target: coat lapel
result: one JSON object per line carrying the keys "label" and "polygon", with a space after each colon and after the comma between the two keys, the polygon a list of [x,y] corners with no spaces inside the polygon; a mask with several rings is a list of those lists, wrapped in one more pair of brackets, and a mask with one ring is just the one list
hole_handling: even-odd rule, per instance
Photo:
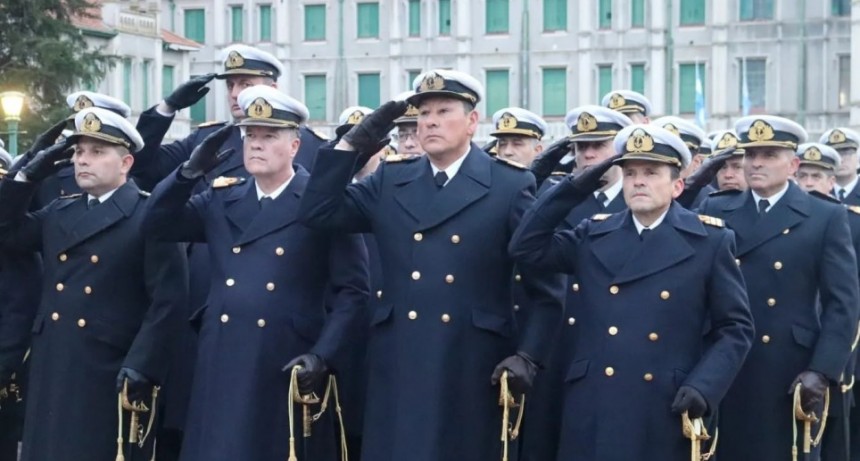
{"label": "coat lapel", "polygon": [[[243,245],[286,227],[296,221],[298,206],[309,177],[308,173],[300,167],[287,187],[270,206],[263,210],[259,210],[250,223],[235,243],[239,245]],[[256,199],[256,187],[253,195]]]}
{"label": "coat lapel", "polygon": [[436,226],[451,218],[470,205],[488,194],[491,183],[491,165],[492,159],[485,153],[473,145],[471,150],[466,156],[457,174],[451,179],[447,185],[430,196],[429,206],[421,216],[417,230],[425,230]]}
{"label": "coat lapel", "polygon": [[109,199],[94,208],[86,210],[87,195],[85,194],[74,203],[60,210],[61,216],[60,222],[65,220],[63,215],[68,214],[72,223],[69,227],[64,229],[64,234],[61,239],[60,250],[64,251],[75,246],[110,227],[119,221],[131,215],[140,199],[139,190],[133,182],[129,181],[117,189]]}
{"label": "coat lapel", "polygon": [[762,245],[771,239],[780,235],[787,229],[791,229],[809,216],[809,197],[790,181],[789,186],[785,194],[764,217],[758,219],[750,193],[750,202],[745,204],[744,208],[752,209],[754,214],[752,219],[753,225],[748,236],[739,242],[737,254],[741,256]]}
{"label": "coat lapel", "polygon": [[418,222],[427,207],[428,198],[437,192],[437,187],[433,180],[429,161],[425,155],[424,157],[416,161],[410,162],[399,167],[403,169],[395,180],[395,201],[409,214]]}
{"label": "coat lapel", "polygon": [[634,245],[639,245],[639,238],[631,218],[630,211],[613,215],[604,221],[592,224],[589,234],[594,240],[590,247],[592,252],[609,273],[614,276],[619,273],[630,258],[630,248]]}
{"label": "coat lapel", "polygon": [[241,236],[248,227],[260,210],[259,201],[256,194],[255,182],[249,179],[242,184],[232,187],[224,199],[225,215],[228,222],[233,226],[234,237]]}

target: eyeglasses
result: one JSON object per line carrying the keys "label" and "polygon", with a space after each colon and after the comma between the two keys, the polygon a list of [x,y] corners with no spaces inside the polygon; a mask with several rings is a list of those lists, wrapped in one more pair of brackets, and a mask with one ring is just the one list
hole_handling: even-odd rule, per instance
{"label": "eyeglasses", "polygon": [[406,141],[410,139],[417,141],[418,140],[417,131],[399,131],[393,135],[394,140],[399,141]]}

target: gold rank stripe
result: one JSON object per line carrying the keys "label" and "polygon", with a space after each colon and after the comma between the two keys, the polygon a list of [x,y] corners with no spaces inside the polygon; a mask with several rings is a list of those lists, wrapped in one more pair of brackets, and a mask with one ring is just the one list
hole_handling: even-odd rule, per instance
{"label": "gold rank stripe", "polygon": [[611,216],[611,214],[599,213],[601,214],[596,214],[591,217],[592,220],[597,221],[603,221],[607,219]]}
{"label": "gold rank stripe", "polygon": [[724,221],[722,219],[710,216],[704,215],[699,215],[699,218],[702,223],[708,225],[715,227],[721,228],[725,227]]}
{"label": "gold rank stripe", "polygon": [[244,178],[234,177],[228,177],[220,176],[215,179],[212,184],[212,188],[223,188],[243,183],[245,181]]}
{"label": "gold rank stripe", "polygon": [[846,207],[851,211],[857,214],[860,214],[860,206],[856,206],[850,205]]}

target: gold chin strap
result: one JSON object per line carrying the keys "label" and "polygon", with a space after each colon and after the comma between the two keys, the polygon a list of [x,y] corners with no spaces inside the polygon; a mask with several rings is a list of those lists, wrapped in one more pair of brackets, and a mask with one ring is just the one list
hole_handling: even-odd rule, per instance
{"label": "gold chin strap", "polygon": [[813,411],[809,413],[805,413],[802,408],[800,395],[802,386],[799,382],[794,389],[793,402],[793,433],[792,460],[797,461],[798,450],[797,447],[797,438],[798,432],[797,421],[802,421],[804,426],[803,443],[803,454],[810,454],[812,447],[816,447],[820,444],[826,425],[828,415],[830,400],[830,391],[829,386],[825,392],[825,400],[818,432],[814,440],[811,433],[813,423],[820,421]]}
{"label": "gold chin strap", "polygon": [[[508,380],[508,371],[503,371],[500,382],[500,390],[499,405],[503,407],[501,439],[503,446],[502,461],[508,461],[509,457],[509,442],[515,440],[518,436],[523,418],[525,405],[525,394],[521,395],[519,405],[515,400],[513,395],[509,389]],[[510,421],[510,409],[520,407],[516,422],[513,426]]]}
{"label": "gold chin strap", "polygon": [[706,441],[711,439],[702,418],[689,419],[689,413],[685,411],[682,415],[682,430],[684,437],[690,439],[691,443],[691,461],[706,461],[712,458],[716,451],[718,441],[719,431],[720,430],[716,429],[714,438],[708,453],[703,454],[701,448],[701,442]]}
{"label": "gold chin strap", "polygon": [[[335,408],[340,428],[341,461],[348,461],[348,450],[341,406],[339,400],[339,393],[336,379],[334,375],[330,375],[327,384],[324,395],[321,401],[315,393],[300,395],[297,376],[302,367],[297,364],[291,371],[289,390],[290,397],[288,406],[289,428],[290,432],[289,443],[289,456],[288,461],[298,461],[295,448],[294,423],[294,404],[301,404],[303,408],[303,436],[307,438],[311,437],[311,425],[322,417],[329,405],[330,397],[334,395]],[[311,404],[320,403],[320,410],[315,414],[311,414]]]}
{"label": "gold chin strap", "polygon": [[[124,445],[123,430],[124,411],[131,412],[128,442],[132,445],[136,444],[139,448],[143,448],[152,431],[156,415],[158,394],[161,388],[157,386],[153,386],[150,407],[147,407],[145,403],[141,402],[131,402],[128,398],[128,378],[123,383],[123,390],[118,395],[118,427],[117,450],[116,461],[125,461],[123,446]],[[143,427],[139,422],[141,413],[150,413],[147,426],[145,433]],[[153,450],[151,461],[155,461],[155,441],[153,441]]]}

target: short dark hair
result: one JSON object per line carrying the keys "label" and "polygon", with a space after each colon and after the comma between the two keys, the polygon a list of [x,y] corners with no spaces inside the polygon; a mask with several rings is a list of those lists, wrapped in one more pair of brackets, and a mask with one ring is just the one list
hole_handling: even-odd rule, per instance
{"label": "short dark hair", "polygon": [[681,174],[681,170],[679,166],[670,165],[670,176],[672,180],[675,180],[680,179]]}

